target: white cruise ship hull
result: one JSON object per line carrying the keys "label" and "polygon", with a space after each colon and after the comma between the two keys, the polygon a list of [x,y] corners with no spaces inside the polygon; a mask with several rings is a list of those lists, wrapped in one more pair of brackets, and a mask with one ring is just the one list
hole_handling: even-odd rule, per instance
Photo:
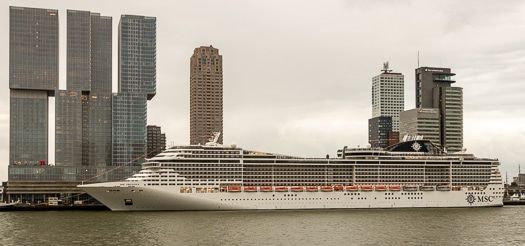
{"label": "white cruise ship hull", "polygon": [[80,187],[113,211],[164,211],[175,210],[179,211],[190,210],[269,210],[312,209],[352,209],[375,208],[400,208],[475,207],[503,206],[501,195],[502,189],[501,185],[488,185],[484,191],[474,190],[469,191],[466,187],[458,191],[402,191],[339,191],[295,192],[291,191],[283,192],[274,191],[270,192],[247,192],[243,191],[231,192],[201,193],[179,193],[179,187],[171,186],[119,187],[119,182],[82,185]]}

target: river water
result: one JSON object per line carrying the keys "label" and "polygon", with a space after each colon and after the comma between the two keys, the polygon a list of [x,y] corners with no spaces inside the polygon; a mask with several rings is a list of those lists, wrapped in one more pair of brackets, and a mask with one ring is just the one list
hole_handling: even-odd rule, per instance
{"label": "river water", "polygon": [[524,225],[525,219],[525,206],[508,206],[495,208],[431,209],[375,209],[329,210],[247,211],[168,212],[121,212],[99,211],[42,211],[0,212],[0,245],[199,245],[375,245],[525,245]]}

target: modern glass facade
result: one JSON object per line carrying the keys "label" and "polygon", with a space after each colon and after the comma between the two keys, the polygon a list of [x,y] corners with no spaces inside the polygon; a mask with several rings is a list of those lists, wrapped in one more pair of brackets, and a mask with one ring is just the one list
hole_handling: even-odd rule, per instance
{"label": "modern glass facade", "polygon": [[148,100],[152,99],[156,93],[156,17],[151,17],[127,15],[122,15],[119,25],[119,89],[118,93],[141,93],[147,95]]}
{"label": "modern glass facade", "polygon": [[435,87],[435,93],[439,93],[440,101],[441,102],[440,109],[441,113],[442,143],[449,151],[454,152],[460,151],[463,147],[463,92],[461,87]]}
{"label": "modern glass facade", "polygon": [[10,7],[10,49],[9,60],[10,64],[9,73],[9,81],[10,89],[19,89],[36,90],[53,91],[58,89],[58,45],[59,41],[58,34],[59,30],[58,21],[58,11],[49,9],[40,9],[20,7]]}
{"label": "modern glass facade", "polygon": [[430,108],[434,108],[438,109],[439,117],[439,143],[450,151],[454,152],[459,151],[463,148],[463,95],[462,88],[452,86],[456,81],[453,80],[454,73],[452,73],[450,68],[422,67],[415,70],[416,80],[416,107],[421,109]]}
{"label": "modern glass facade", "polygon": [[[130,176],[140,170],[140,166],[112,166],[113,145],[112,124],[112,18],[87,11],[67,10],[67,45],[66,64],[67,86],[65,90],[58,90],[58,59],[59,31],[57,10],[16,7],[10,7],[10,62],[9,77],[10,99],[10,155],[6,193],[8,200],[20,198],[25,202],[44,202],[49,197],[62,197],[67,200],[68,194],[81,192],[76,186],[81,182],[96,182],[120,180]],[[125,74],[137,81],[143,81],[142,90],[132,86],[127,90],[134,92],[118,98],[123,99],[119,105],[136,105],[116,110],[120,112],[127,112],[134,117],[117,115],[117,119],[129,119],[124,125],[139,123],[143,128],[130,127],[130,132],[142,132],[142,143],[135,141],[136,134],[127,138],[132,145],[126,145],[124,153],[145,149],[146,115],[146,98],[152,98],[155,94],[155,28],[153,28],[153,38],[145,38],[147,45],[139,45],[125,54],[131,67],[141,63],[145,67],[135,74]],[[55,162],[52,166],[48,160],[48,149],[49,103],[48,98],[56,95],[55,106]],[[151,26],[151,21],[143,25],[135,25],[135,29],[129,31],[133,34],[138,30]],[[133,36],[129,38],[129,42],[142,43]],[[140,54],[145,54],[143,60],[136,58]],[[146,32],[151,35],[151,30],[147,28]],[[126,134],[125,129],[118,134]],[[135,66],[130,70],[137,71]],[[122,146],[116,146],[119,151]]]}
{"label": "modern glass facade", "polygon": [[[83,152],[84,157],[83,160],[83,165],[102,167],[111,165],[112,159],[112,66],[112,18],[93,13],[91,15],[91,89],[87,97],[89,113],[87,119],[89,128],[84,133],[83,140],[85,148]],[[116,180],[109,176],[110,180]]]}
{"label": "modern glass facade", "polygon": [[148,125],[147,128],[147,158],[151,158],[160,153],[166,149],[166,139],[165,134],[161,132],[161,128],[160,126]]}
{"label": "modern glass facade", "polygon": [[10,6],[9,60],[10,64],[9,71],[10,105],[10,157],[9,164],[17,166],[26,165],[38,165],[42,162],[48,163],[48,97],[53,96],[58,87],[58,11],[50,9],[39,9]]}
{"label": "modern glass facade", "polygon": [[384,148],[390,145],[389,137],[392,131],[392,116],[380,116],[369,119],[369,134],[368,141],[372,147],[377,147]]}
{"label": "modern glass facade", "polygon": [[146,155],[147,148],[146,144],[147,124],[147,98],[145,94],[139,93],[132,94],[130,93],[115,93],[113,96],[112,118],[113,132],[112,144],[113,150],[113,155],[112,157],[114,166],[127,165],[139,165],[144,162]]}
{"label": "modern glass facade", "polygon": [[112,110],[112,143],[113,149],[112,160],[112,164],[116,166],[125,165],[129,165],[133,166],[140,165],[145,159],[147,151],[147,101],[153,98],[156,93],[156,17],[151,17],[128,15],[122,15],[119,24],[119,78],[118,85],[119,91],[113,95]]}
{"label": "modern glass facade", "polygon": [[104,167],[111,164],[111,128],[111,105],[112,91],[111,60],[112,48],[111,44],[112,26],[112,21],[111,17],[100,16],[100,14],[87,11],[68,10],[67,47],[67,90],[62,90],[57,93],[56,100],[56,141],[55,145],[56,151],[55,160],[57,166],[95,166]]}
{"label": "modern glass facade", "polygon": [[190,61],[190,144],[206,144],[216,131],[221,133],[217,143],[223,143],[223,68],[222,57],[219,53],[218,49],[211,46],[202,46],[195,49]]}
{"label": "modern glass facade", "polygon": [[438,87],[450,87],[452,83],[456,83],[452,78],[455,74],[451,72],[451,68],[424,67],[419,68],[415,69],[415,81],[416,85],[415,86],[416,108],[431,108],[436,107],[434,102],[435,102],[433,95],[433,88]]}
{"label": "modern glass facade", "polygon": [[9,152],[10,158],[10,165],[39,165],[41,160],[47,163],[48,159],[48,102],[48,92],[39,90],[12,90],[10,92],[10,148]]}
{"label": "modern glass facade", "polygon": [[400,115],[401,120],[400,129],[400,138],[403,138],[405,136],[421,136],[425,139],[429,140],[437,144],[440,144],[440,123],[439,108],[418,108],[401,112]]}

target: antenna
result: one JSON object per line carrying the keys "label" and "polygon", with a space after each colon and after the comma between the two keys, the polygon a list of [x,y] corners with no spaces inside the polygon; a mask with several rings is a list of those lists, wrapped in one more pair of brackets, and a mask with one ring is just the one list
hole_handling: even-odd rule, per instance
{"label": "antenna", "polygon": [[417,53],[417,67],[419,68],[420,67],[419,58],[419,50]]}
{"label": "antenna", "polygon": [[381,71],[385,72],[383,73],[388,73],[392,71],[393,70],[389,70],[389,62],[387,61],[383,63],[383,69]]}

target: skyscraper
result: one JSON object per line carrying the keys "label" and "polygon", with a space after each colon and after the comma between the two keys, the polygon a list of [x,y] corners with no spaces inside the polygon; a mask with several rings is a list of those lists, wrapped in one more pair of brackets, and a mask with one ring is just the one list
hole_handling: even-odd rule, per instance
{"label": "skyscraper", "polygon": [[113,115],[112,119],[113,123],[113,165],[138,165],[143,162],[146,156],[147,148],[146,142],[147,138],[147,101],[153,98],[156,93],[156,17],[151,17],[128,15],[122,15],[119,24],[119,70],[118,93],[113,93]]}
{"label": "skyscraper", "polygon": [[400,73],[392,73],[387,62],[385,62],[383,68],[382,73],[372,78],[372,117],[369,121],[369,133],[368,131],[369,140],[368,140],[372,147],[386,147],[399,141],[399,115],[404,109],[404,75]]}
{"label": "skyscraper", "polygon": [[205,144],[212,137],[214,132],[220,132],[221,134],[217,142],[223,144],[223,74],[222,57],[219,53],[219,50],[211,46],[202,46],[195,49],[190,61],[190,144]]}
{"label": "skyscraper", "polygon": [[56,151],[55,160],[57,166],[95,166],[104,167],[111,164],[111,98],[112,81],[111,70],[112,38],[112,21],[111,17],[100,16],[100,14],[87,11],[67,10],[67,89],[58,91],[56,98],[56,132]]}
{"label": "skyscraper", "polygon": [[10,103],[10,165],[35,165],[48,162],[48,127],[49,123],[48,108],[49,102],[48,97],[53,96],[58,88],[58,46],[59,40],[58,11],[50,9],[40,9],[11,6],[10,11],[10,49],[9,60],[10,64],[9,73]]}
{"label": "skyscraper", "polygon": [[389,134],[392,134],[392,117],[388,116],[379,116],[369,119],[368,123],[369,127],[369,139],[368,141],[371,147],[379,147],[383,148],[387,146],[393,144],[389,140]]}
{"label": "skyscraper", "polygon": [[388,116],[392,117],[392,131],[399,131],[399,113],[404,110],[404,75],[400,73],[393,73],[388,68],[388,62],[384,64],[384,68],[382,73],[372,78],[372,118],[383,116]]}
{"label": "skyscraper", "polygon": [[[58,51],[59,35],[57,10],[16,7],[10,7],[10,70],[9,74],[10,102],[10,149],[9,180],[5,192],[9,200],[21,200],[35,203],[47,201],[47,197],[55,197],[59,194],[74,194],[87,199],[76,186],[81,182],[113,181],[124,179],[139,170],[140,166],[107,167],[111,165],[138,164],[146,156],[146,102],[155,95],[156,49],[156,36],[155,17],[123,16],[119,40],[120,47],[119,54],[119,93],[112,94],[112,18],[87,11],[67,10],[67,80],[66,89],[58,90]],[[48,167],[48,154],[48,97],[56,96],[55,109],[55,167]],[[60,199],[71,202],[69,195]],[[113,156],[119,162],[113,164]],[[112,139],[117,143],[114,150]]]}
{"label": "skyscraper", "polygon": [[[455,82],[452,78],[455,74],[451,72],[451,68],[420,67],[415,70],[415,75],[416,91],[415,95],[417,112],[420,114],[411,113],[407,119],[418,119],[414,121],[423,124],[430,121],[421,119],[424,115],[437,114],[437,116],[432,116],[432,124],[426,124],[435,129],[435,119],[439,121],[439,127],[436,134],[429,132],[427,128],[419,126],[417,127],[407,127],[402,130],[401,134],[418,135],[424,135],[421,129],[426,129],[427,135],[431,134],[433,138],[439,135],[438,143],[445,147],[450,151],[461,151],[463,144],[463,95],[462,88],[451,86]],[[426,114],[421,114],[421,112],[426,112]]]}
{"label": "skyscraper", "polygon": [[161,126],[149,125],[147,127],[147,158],[151,158],[160,153],[166,149],[166,138],[165,134],[161,132]]}

